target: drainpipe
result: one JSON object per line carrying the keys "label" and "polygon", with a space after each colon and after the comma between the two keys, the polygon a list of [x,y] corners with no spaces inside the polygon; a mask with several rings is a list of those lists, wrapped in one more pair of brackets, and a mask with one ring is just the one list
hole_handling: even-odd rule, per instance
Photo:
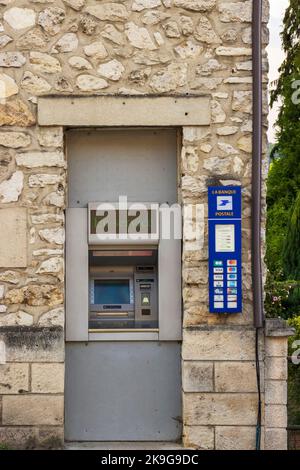
{"label": "drainpipe", "polygon": [[254,319],[254,325],[257,329],[263,327],[264,317],[262,279],[261,238],[261,181],[262,159],[262,62],[262,0],[253,0],[252,39],[253,82],[253,129],[252,174],[252,228],[251,232],[252,244],[252,273],[253,295]]}
{"label": "drainpipe", "polygon": [[264,319],[263,293],[262,284],[261,232],[261,183],[262,179],[261,175],[262,169],[262,128],[263,124],[262,119],[262,0],[253,0],[252,35],[252,51],[253,73],[253,119],[252,184],[252,219],[251,223],[252,253],[251,252],[252,266],[253,302],[254,314],[254,324],[256,331],[255,340],[256,362],[256,370],[258,397],[258,403],[256,433],[256,450],[260,450],[261,446],[261,419],[262,405],[259,354],[259,331],[263,327]]}

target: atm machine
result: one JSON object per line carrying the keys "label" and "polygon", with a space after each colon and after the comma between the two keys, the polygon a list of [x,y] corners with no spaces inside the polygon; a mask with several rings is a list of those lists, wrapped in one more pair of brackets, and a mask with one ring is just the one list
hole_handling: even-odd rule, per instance
{"label": "atm machine", "polygon": [[159,203],[131,203],[126,208],[120,201],[110,203],[90,202],[87,208],[68,208],[66,216],[66,329],[67,353],[67,393],[69,397],[66,409],[66,438],[72,440],[177,440],[180,436],[180,347],[182,318],[181,313],[181,239],[165,239],[162,235],[162,214]]}

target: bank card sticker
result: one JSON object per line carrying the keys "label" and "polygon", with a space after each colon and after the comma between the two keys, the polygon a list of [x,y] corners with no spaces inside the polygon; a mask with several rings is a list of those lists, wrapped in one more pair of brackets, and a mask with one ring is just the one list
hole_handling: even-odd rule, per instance
{"label": "bank card sticker", "polygon": [[237,260],[227,260],[227,266],[237,266]]}
{"label": "bank card sticker", "polygon": [[237,289],[235,288],[228,288],[227,290],[227,294],[230,295],[237,295]]}
{"label": "bank card sticker", "polygon": [[227,280],[237,281],[237,275],[235,274],[231,274],[227,275]]}
{"label": "bank card sticker", "polygon": [[237,281],[228,281],[227,286],[230,287],[237,287]]}
{"label": "bank card sticker", "polygon": [[223,287],[224,286],[224,282],[222,281],[214,281],[214,287]]}
{"label": "bank card sticker", "polygon": [[214,271],[214,273],[219,274],[223,273],[224,271],[224,269],[222,268],[217,267],[217,269],[215,266]]}
{"label": "bank card sticker", "polygon": [[219,295],[223,295],[223,289],[221,288],[215,288],[214,290],[214,294]]}
{"label": "bank card sticker", "polygon": [[214,302],[214,308],[219,309],[223,309],[224,307],[224,302]]}
{"label": "bank card sticker", "polygon": [[223,274],[214,274],[214,280],[223,280],[224,277]]}
{"label": "bank card sticker", "polygon": [[219,301],[223,302],[224,300],[224,296],[222,295],[214,295],[214,301],[217,302],[221,302]]}
{"label": "bank card sticker", "polygon": [[237,302],[228,302],[227,304],[227,308],[232,309],[236,309],[237,307]]}
{"label": "bank card sticker", "polygon": [[237,267],[227,267],[227,272],[230,273],[237,273]]}
{"label": "bank card sticker", "polygon": [[218,267],[223,266],[223,261],[221,260],[214,260],[214,266]]}
{"label": "bank card sticker", "polygon": [[236,302],[237,302],[237,295],[228,295],[227,297],[227,301]]}

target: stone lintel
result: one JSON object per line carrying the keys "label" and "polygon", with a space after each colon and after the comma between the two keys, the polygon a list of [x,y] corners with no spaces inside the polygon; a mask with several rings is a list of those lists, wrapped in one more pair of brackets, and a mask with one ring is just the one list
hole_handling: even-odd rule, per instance
{"label": "stone lintel", "polygon": [[38,102],[38,123],[42,126],[153,126],[199,126],[211,124],[210,99],[207,95],[173,96],[161,96],[155,95],[149,96],[113,96],[109,95],[101,96],[53,96],[39,97]]}

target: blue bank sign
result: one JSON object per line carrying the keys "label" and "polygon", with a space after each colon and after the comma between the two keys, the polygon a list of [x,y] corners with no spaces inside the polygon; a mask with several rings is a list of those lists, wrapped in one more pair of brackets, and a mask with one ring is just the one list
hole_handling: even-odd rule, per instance
{"label": "blue bank sign", "polygon": [[208,206],[209,240],[209,309],[211,313],[242,313],[242,258],[241,251],[242,247],[241,226],[241,188],[236,186],[208,187]]}

